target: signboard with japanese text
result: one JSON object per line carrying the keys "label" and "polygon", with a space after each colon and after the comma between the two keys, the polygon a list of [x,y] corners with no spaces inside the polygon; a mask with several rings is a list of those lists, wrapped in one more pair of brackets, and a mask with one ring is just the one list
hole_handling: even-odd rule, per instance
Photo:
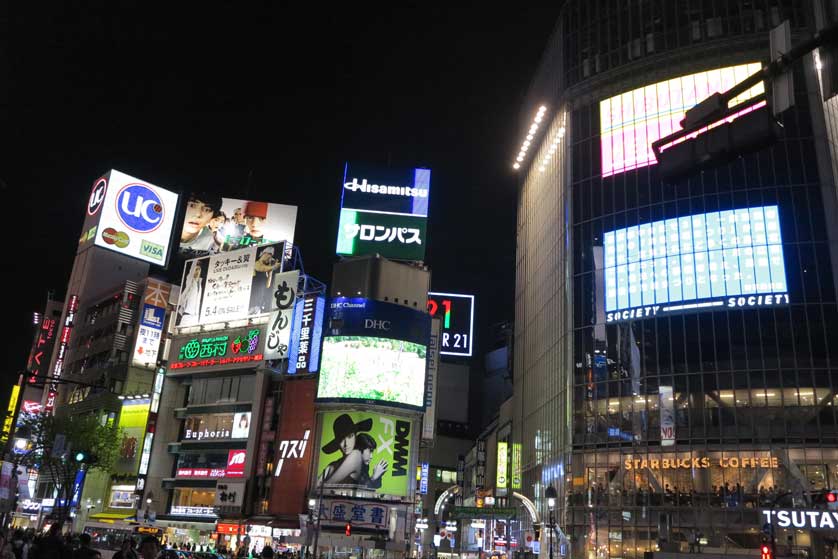
{"label": "signboard with japanese text", "polygon": [[132,364],[136,366],[155,366],[157,362],[159,349],[165,317],[165,308],[155,306],[145,303],[142,308],[142,312],[133,353]]}
{"label": "signboard with japanese text", "polygon": [[122,437],[114,465],[114,473],[126,475],[137,475],[140,457],[148,419],[150,402],[150,398],[139,398],[141,399],[123,400],[117,427],[121,431]]}
{"label": "signboard with japanese text", "polygon": [[302,298],[297,300],[294,311],[289,352],[288,374],[301,374],[318,372],[319,366],[324,322],[326,311],[326,300],[324,296],[316,295],[306,295]]}
{"label": "signboard with japanese text", "polygon": [[7,443],[15,421],[15,416],[17,408],[17,404],[21,390],[21,384],[23,381],[22,375],[18,384],[13,385],[2,428],[0,432],[0,445]]}
{"label": "signboard with japanese text", "polygon": [[428,292],[428,313],[433,317],[439,316],[442,320],[440,352],[442,355],[468,357],[472,355],[473,341],[474,311],[474,295],[434,292]]}
{"label": "signboard with japanese text", "polygon": [[497,441],[497,457],[496,480],[496,495],[501,497],[507,495],[508,479],[508,443],[505,441]]}
{"label": "signboard with japanese text", "polygon": [[329,526],[341,526],[351,522],[352,528],[379,529],[388,529],[390,524],[389,507],[381,503],[367,502],[357,500],[323,499],[321,506],[320,523]]}
{"label": "signboard with japanese text", "polygon": [[92,234],[95,246],[120,253],[158,266],[167,266],[170,239],[177,213],[178,194],[112,169],[94,183],[88,203],[87,215],[79,245],[80,250],[85,247]]}
{"label": "signboard with japanese text", "polygon": [[375,412],[331,411],[323,413],[318,464],[317,468],[318,486],[325,488],[351,487],[373,491],[379,494],[408,496],[415,471],[411,472],[411,461],[413,425],[412,420],[397,416],[387,415]]}
{"label": "signboard with japanese text", "polygon": [[485,477],[486,471],[486,442],[482,439],[478,439],[476,446],[476,488],[484,488],[486,481]]}
{"label": "signboard with japanese text", "polygon": [[318,401],[359,400],[398,405],[419,409],[424,407],[426,355],[430,329],[430,317],[425,313],[405,306],[361,298],[333,298],[330,303],[330,312],[323,344],[318,391]]}
{"label": "signboard with japanese text", "polygon": [[188,370],[191,373],[222,368],[242,368],[253,367],[264,360],[263,350],[265,337],[260,327],[246,327],[234,329],[200,333],[200,335],[189,335],[176,337],[173,342],[169,365],[170,374]]}
{"label": "signboard with japanese text", "polygon": [[190,193],[186,205],[178,252],[189,258],[234,250],[254,245],[270,244],[280,241],[293,242],[297,212],[296,206],[221,197],[213,193]]}
{"label": "signboard with japanese text", "polygon": [[434,440],[436,427],[436,408],[435,408],[438,379],[440,331],[441,321],[438,317],[431,320],[431,331],[428,345],[426,371],[425,394],[425,410],[423,418],[422,438],[426,440]]}
{"label": "signboard with japanese text", "polygon": [[289,265],[283,257],[286,246],[283,242],[267,245],[255,246],[202,258],[189,260],[185,263],[176,323],[180,327],[223,322],[268,314],[277,309],[276,302],[277,297],[284,297],[284,292],[277,292],[282,283],[277,281],[277,277],[283,273],[283,265]]}
{"label": "signboard with japanese text", "polygon": [[26,369],[31,373],[27,382],[31,384],[38,382],[38,377],[46,377],[49,372],[49,364],[55,345],[57,332],[63,306],[62,302],[49,300],[42,318],[37,330]]}
{"label": "signboard with japanese text", "polygon": [[219,512],[231,512],[235,510],[240,510],[244,502],[245,496],[245,482],[218,482],[216,486],[215,497],[215,506],[219,508]]}
{"label": "signboard with japanese text", "polygon": [[280,419],[273,446],[275,451],[273,478],[270,485],[271,496],[269,500],[270,514],[281,516],[293,516],[306,512],[304,507],[312,461],[317,449],[314,440],[316,423],[315,419],[314,398],[317,382],[315,378],[293,378],[284,382],[280,406]]}
{"label": "signboard with japanese text", "polygon": [[287,359],[289,354],[289,345],[291,337],[293,317],[298,287],[299,275],[298,269],[287,272],[274,274],[273,279],[273,299],[270,304],[271,314],[266,328],[267,334],[265,345],[265,360]]}
{"label": "signboard with japanese text", "polygon": [[[65,359],[75,321],[75,316],[78,310],[79,303],[79,299],[76,294],[72,294],[68,299],[64,314],[63,323],[60,336],[57,341],[56,358],[53,365],[52,376],[57,379],[61,377]],[[51,414],[54,407],[57,394],[57,384],[50,384],[44,412]]]}
{"label": "signboard with japanese text", "polygon": [[354,256],[376,253],[388,258],[411,260],[423,260],[427,243],[426,236],[431,170],[422,168],[393,170],[346,164],[341,201],[341,210],[338,229],[337,254]]}
{"label": "signboard with japanese text", "polygon": [[423,461],[420,466],[419,493],[423,495],[428,494],[429,468],[430,470],[429,463]]}

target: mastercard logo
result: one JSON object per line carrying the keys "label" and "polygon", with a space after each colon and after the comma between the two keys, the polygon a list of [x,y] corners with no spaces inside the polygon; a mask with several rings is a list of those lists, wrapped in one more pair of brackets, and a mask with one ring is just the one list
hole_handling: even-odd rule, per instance
{"label": "mastercard logo", "polygon": [[102,238],[105,243],[110,245],[114,245],[119,248],[125,248],[130,244],[130,239],[126,233],[122,231],[118,231],[112,228],[107,228],[102,231]]}

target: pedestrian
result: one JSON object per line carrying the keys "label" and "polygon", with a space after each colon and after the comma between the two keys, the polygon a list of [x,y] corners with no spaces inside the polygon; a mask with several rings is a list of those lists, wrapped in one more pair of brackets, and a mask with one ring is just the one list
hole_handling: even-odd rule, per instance
{"label": "pedestrian", "polygon": [[159,541],[154,536],[146,535],[141,541],[139,545],[139,557],[142,559],[156,559],[160,551]]}
{"label": "pedestrian", "polygon": [[135,550],[136,546],[136,542],[132,537],[128,537],[123,540],[120,550],[114,554],[112,559],[139,559]]}
{"label": "pedestrian", "polygon": [[101,556],[100,552],[92,548],[91,543],[92,540],[90,534],[82,533],[79,537],[79,546],[73,554],[73,559],[99,559]]}

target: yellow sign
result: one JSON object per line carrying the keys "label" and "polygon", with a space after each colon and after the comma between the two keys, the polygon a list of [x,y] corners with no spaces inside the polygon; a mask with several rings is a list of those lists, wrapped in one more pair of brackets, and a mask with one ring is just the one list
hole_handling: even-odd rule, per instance
{"label": "yellow sign", "polygon": [[2,434],[0,434],[0,443],[4,443],[7,442],[14,422],[15,412],[20,391],[20,385],[17,384],[12,387],[12,391],[6,416],[3,423]]}
{"label": "yellow sign", "polygon": [[508,485],[508,443],[504,441],[499,441],[497,444],[497,464],[496,487],[501,488],[506,488]]}
{"label": "yellow sign", "polygon": [[713,462],[707,457],[700,458],[675,458],[625,459],[624,466],[626,470],[651,469],[704,469],[712,467],[731,468],[779,468],[778,458],[774,457],[745,457],[741,458],[737,457],[723,458]]}

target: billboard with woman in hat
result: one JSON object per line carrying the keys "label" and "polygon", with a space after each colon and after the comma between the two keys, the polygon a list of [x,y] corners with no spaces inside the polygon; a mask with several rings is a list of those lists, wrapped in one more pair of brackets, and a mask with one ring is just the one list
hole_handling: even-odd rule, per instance
{"label": "billboard with woman in hat", "polygon": [[413,425],[410,419],[373,412],[325,412],[322,423],[321,442],[318,464],[318,487],[349,487],[374,491],[383,494],[405,496],[409,494],[411,439]]}

